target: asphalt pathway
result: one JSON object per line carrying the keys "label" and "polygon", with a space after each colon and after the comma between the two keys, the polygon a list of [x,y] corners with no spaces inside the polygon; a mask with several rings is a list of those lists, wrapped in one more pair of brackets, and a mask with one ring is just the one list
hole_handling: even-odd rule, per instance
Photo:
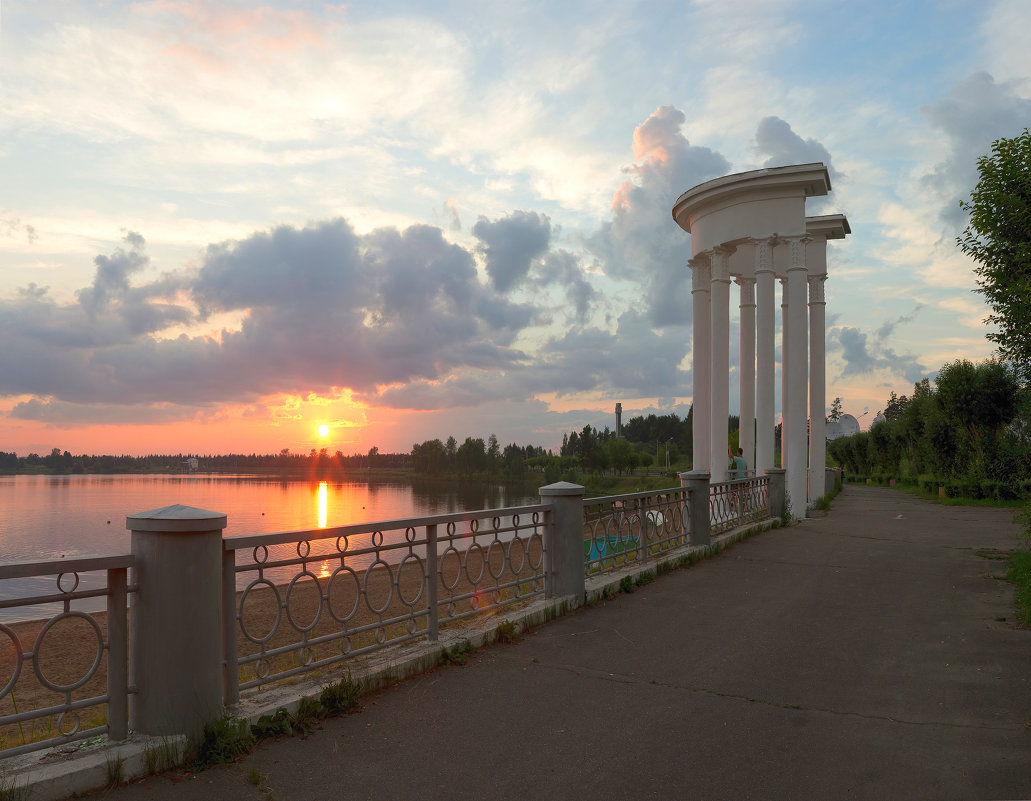
{"label": "asphalt pathway", "polygon": [[1014,548],[1016,528],[1009,510],[934,505],[893,490],[848,485],[827,516],[758,535],[699,565],[668,574],[633,592],[576,612],[536,629],[518,643],[476,651],[466,665],[437,669],[365,699],[362,713],[324,722],[313,735],[265,742],[237,765],[209,769],[196,775],[165,774],[102,794],[116,801],[218,799],[293,801],[303,799],[688,799],[1031,799],[1031,632],[1014,624],[1013,592],[998,552]]}

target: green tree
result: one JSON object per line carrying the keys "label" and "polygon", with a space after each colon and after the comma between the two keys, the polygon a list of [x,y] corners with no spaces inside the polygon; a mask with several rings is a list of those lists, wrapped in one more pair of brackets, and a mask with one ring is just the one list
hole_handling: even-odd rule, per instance
{"label": "green tree", "polygon": [[629,473],[637,466],[638,460],[637,454],[631,443],[624,438],[612,438],[607,442],[607,446],[609,461],[615,471]]}
{"label": "green tree", "polygon": [[970,215],[969,225],[957,239],[958,246],[979,265],[975,268],[980,290],[994,311],[987,319],[998,326],[998,332],[988,332],[987,338],[997,344],[1000,354],[1025,370],[1031,369],[1031,134],[1026,127],[1018,137],[997,139],[992,145],[991,152],[978,160],[979,181],[971,193],[971,201],[960,204]]}
{"label": "green tree", "polygon": [[827,421],[836,421],[842,416],[842,403],[840,397],[835,397],[832,403],[830,414],[826,417]]}
{"label": "green tree", "polygon": [[886,421],[892,421],[899,420],[903,415],[910,400],[904,395],[898,396],[892,391],[886,405],[883,413]]}
{"label": "green tree", "polygon": [[1006,427],[1017,415],[1020,385],[1014,370],[1006,363],[996,360],[988,360],[978,365],[966,360],[958,360],[944,365],[938,374],[936,400],[946,419],[961,429],[974,458],[972,466],[975,475],[990,474],[995,463],[995,448]]}

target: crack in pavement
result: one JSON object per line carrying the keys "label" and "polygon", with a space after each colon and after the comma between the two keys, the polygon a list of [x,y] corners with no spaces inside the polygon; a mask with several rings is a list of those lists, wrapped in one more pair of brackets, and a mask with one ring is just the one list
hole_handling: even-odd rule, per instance
{"label": "crack in pavement", "polygon": [[938,720],[912,720],[889,715],[785,703],[702,687],[695,687],[660,681],[655,679],[645,680],[638,677],[569,664],[548,664],[535,663],[536,667],[565,671],[584,678],[591,678],[620,684],[653,686],[714,697],[759,704],[766,707],[796,711],[826,714],[842,717],[853,717],[865,720],[885,722],[908,726],[949,728],[1013,732],[1031,727],[1031,723],[998,725],[963,723]]}

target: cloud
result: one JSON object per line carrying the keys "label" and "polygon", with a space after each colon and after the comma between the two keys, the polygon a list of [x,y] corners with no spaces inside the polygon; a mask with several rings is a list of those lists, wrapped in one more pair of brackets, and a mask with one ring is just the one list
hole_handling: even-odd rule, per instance
{"label": "cloud", "polygon": [[440,381],[418,380],[360,397],[361,401],[370,405],[429,410],[528,399],[542,393],[555,393],[558,397],[597,390],[631,397],[673,395],[683,397],[691,392],[690,374],[678,367],[687,349],[687,331],[674,328],[656,334],[642,315],[631,311],[620,316],[615,332],[595,327],[576,328],[548,340],[534,357],[495,372],[469,371]]}
{"label": "cloud", "polygon": [[844,326],[834,331],[829,332],[828,342],[829,350],[840,349],[845,365],[840,377],[867,375],[879,371],[886,371],[890,374],[904,377],[907,381],[915,382],[934,374],[921,364],[917,357],[910,354],[899,355],[876,338],[872,342],[867,333],[853,327]]}
{"label": "cloud", "polygon": [[[377,385],[445,377],[457,369],[498,369],[519,361],[524,355],[510,346],[515,335],[535,321],[535,308],[511,302],[479,282],[471,252],[445,241],[439,228],[427,226],[378,230],[359,237],[345,221],[337,219],[299,228],[283,226],[236,241],[209,246],[196,273],[133,285],[146,263],[142,237],[129,235],[126,247],[96,259],[97,273],[92,284],[78,293],[78,303],[58,304],[42,289],[32,286],[0,305],[0,334],[9,345],[0,352],[0,396],[31,394],[38,398],[79,403],[151,404],[167,401],[179,404],[250,401],[272,392],[326,392],[337,386],[371,392]],[[242,326],[213,338],[197,335],[160,338],[161,331],[189,316],[234,311],[242,313]],[[191,307],[155,304],[151,299],[173,288],[192,301]]]}
{"label": "cloud", "polygon": [[948,148],[946,158],[921,178],[921,186],[929,195],[940,199],[938,210],[940,220],[956,233],[966,225],[966,214],[959,206],[960,201],[968,198],[978,179],[977,159],[989,153],[992,142],[1001,137],[1013,137],[1031,125],[1031,101],[1018,95],[1016,80],[997,83],[990,73],[982,71],[973,74],[954,86],[947,97],[921,108],[926,119],[945,136]]}
{"label": "cloud", "polygon": [[681,131],[686,119],[684,113],[672,106],[661,106],[634,132],[634,164],[625,169],[628,177],[615,192],[610,219],[585,240],[585,244],[605,274],[615,278],[640,282],[649,322],[655,326],[684,325],[690,321],[690,273],[687,262],[691,254],[689,237],[671,219],[672,206],[681,193],[702,182],[729,172],[730,164],[723,156],[707,148],[691,145]]}
{"label": "cloud", "polygon": [[565,306],[572,310],[571,318],[578,324],[585,324],[598,297],[598,292],[587,278],[580,260],[575,254],[565,250],[554,250],[541,260],[536,271],[536,282],[538,286],[546,286],[550,284],[559,284],[565,287]]}
{"label": "cloud", "polygon": [[804,139],[793,131],[787,122],[777,116],[768,116],[759,121],[756,132],[756,149],[761,154],[767,154],[768,158],[763,163],[763,167],[774,167],[790,165],[821,162],[826,165],[833,184],[842,175],[833,167],[831,155],[823,145],[814,139]]}
{"label": "cloud", "polygon": [[906,315],[900,317],[893,321],[886,321],[876,332],[877,338],[882,341],[893,333],[897,326],[912,322],[920,311],[923,304],[917,304],[913,311]]}
{"label": "cloud", "polygon": [[35,226],[21,222],[19,218],[0,218],[0,236],[12,239],[22,239],[31,245],[38,240],[38,234]]}
{"label": "cloud", "polygon": [[472,233],[481,242],[477,249],[485,256],[487,272],[494,288],[503,293],[522,283],[528,275],[532,261],[544,254],[548,249],[551,236],[551,226],[548,217],[534,212],[516,211],[506,217],[492,222],[481,216],[472,229]]}
{"label": "cloud", "polygon": [[11,419],[42,422],[58,428],[75,428],[85,423],[99,425],[133,425],[166,424],[173,421],[194,419],[198,412],[193,408],[168,404],[143,405],[87,404],[73,403],[55,400],[42,401],[34,398],[17,404],[8,412]]}

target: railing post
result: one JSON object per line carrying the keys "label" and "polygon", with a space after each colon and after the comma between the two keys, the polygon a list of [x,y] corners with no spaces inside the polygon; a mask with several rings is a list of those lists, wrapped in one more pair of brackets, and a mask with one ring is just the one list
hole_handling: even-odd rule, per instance
{"label": "railing post", "polygon": [[439,582],[437,560],[438,562],[437,524],[428,524],[427,529],[427,558],[426,563],[427,579],[427,602],[428,606],[427,633],[429,642],[437,642],[439,629],[438,614],[438,590]]}
{"label": "railing post", "polygon": [[222,591],[222,613],[223,689],[223,703],[227,705],[235,704],[239,699],[239,676],[237,638],[237,620],[235,555],[237,551],[223,546],[221,587]]}
{"label": "railing post", "polygon": [[650,499],[637,499],[638,509],[638,513],[641,520],[640,536],[639,541],[640,553],[640,557],[639,561],[643,564],[647,561],[647,552],[649,527],[651,520],[648,513],[653,510],[649,508],[649,503]]}
{"label": "railing post", "polygon": [[582,604],[585,597],[583,500],[586,489],[582,486],[562,481],[539,488],[541,503],[552,505],[550,525],[545,528],[545,593],[548,598],[575,595]]}
{"label": "railing post", "polygon": [[709,471],[691,471],[680,474],[681,486],[687,490],[688,496],[688,518],[690,522],[690,544],[696,546],[710,545],[711,540],[711,530],[709,497],[710,475]]}
{"label": "railing post", "polygon": [[128,696],[127,649],[128,638],[127,615],[127,568],[117,568],[107,570],[107,628],[108,650],[107,679],[108,709],[108,740],[125,740],[128,735]]}
{"label": "railing post", "polygon": [[764,473],[769,477],[768,498],[770,516],[774,518],[783,518],[786,510],[786,501],[785,470],[781,468],[767,468]]}
{"label": "railing post", "polygon": [[200,736],[205,724],[222,715],[222,535],[227,519],[225,514],[176,505],[128,516],[125,523],[131,532],[131,548],[135,559],[134,580],[137,590],[132,603],[130,669],[136,692],[132,705],[132,728],[141,734]]}

